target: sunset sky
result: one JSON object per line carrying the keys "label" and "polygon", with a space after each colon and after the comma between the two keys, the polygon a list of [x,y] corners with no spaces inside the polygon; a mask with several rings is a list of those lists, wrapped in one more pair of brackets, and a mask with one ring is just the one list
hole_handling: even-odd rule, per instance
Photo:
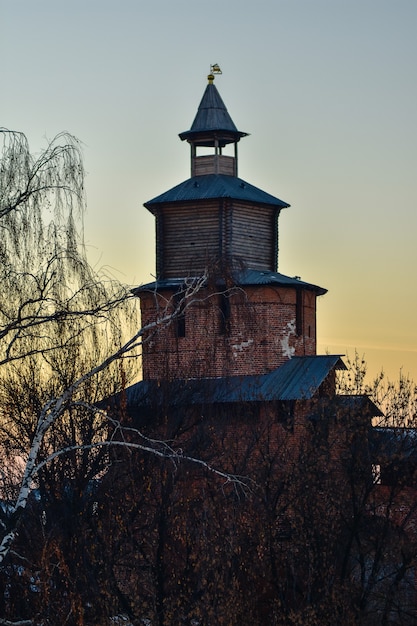
{"label": "sunset sky", "polygon": [[108,267],[122,281],[134,285],[151,280],[155,270],[153,218],[141,204],[189,177],[189,147],[178,139],[179,132],[189,129],[206,85],[210,64],[218,62],[224,73],[214,81],[238,129],[251,134],[239,144],[239,176],[292,205],[281,213],[279,271],[329,289],[318,303],[318,353],[364,354],[372,374],[383,368],[391,378],[397,378],[400,368],[417,381],[417,1],[411,0],[154,0],[0,0],[0,36],[1,72],[0,126],[25,132],[35,153],[60,131],[67,130],[83,142],[88,200],[85,235],[92,264]]}

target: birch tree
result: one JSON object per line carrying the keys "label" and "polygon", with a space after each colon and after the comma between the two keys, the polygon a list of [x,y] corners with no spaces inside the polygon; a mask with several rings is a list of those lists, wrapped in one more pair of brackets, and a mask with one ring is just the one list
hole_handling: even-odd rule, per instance
{"label": "birch tree", "polygon": [[7,557],[24,522],[24,514],[30,492],[39,485],[40,467],[64,448],[88,447],[88,451],[75,456],[69,477],[73,478],[76,472],[83,471],[87,480],[103,469],[103,455],[91,454],[91,445],[106,437],[107,425],[93,408],[79,409],[75,418],[74,407],[91,407],[103,392],[104,384],[108,393],[119,390],[129,379],[133,370],[125,362],[122,367],[112,367],[126,338],[138,332],[138,318],[130,291],[103,272],[97,272],[89,266],[83,242],[82,220],[85,209],[84,174],[81,146],[70,134],[57,135],[37,156],[31,154],[27,139],[23,133],[0,128],[0,449],[1,463],[0,562],[7,567]]}
{"label": "birch tree", "polygon": [[[43,623],[56,623],[58,616],[48,594],[57,580],[51,571],[43,590],[39,586],[39,573],[34,570],[35,554],[23,549],[31,542],[38,543],[37,550],[42,552],[53,534],[53,520],[45,506],[52,501],[62,503],[67,488],[83,497],[108,468],[112,448],[127,448],[177,462],[189,460],[220,476],[226,482],[235,479],[196,458],[190,458],[163,442],[144,437],[137,429],[125,427],[104,409],[103,398],[119,393],[137,373],[141,344],[162,326],[171,323],[180,312],[168,301],[157,319],[140,329],[136,300],[129,289],[105,274],[90,268],[83,243],[82,220],[85,208],[84,173],[80,143],[68,134],[58,135],[37,157],[31,154],[26,137],[22,133],[0,129],[0,447],[0,578],[4,585],[4,595],[0,599],[0,624],[37,624],[36,603]],[[67,585],[61,596],[61,619],[66,623],[83,623],[83,607],[78,607]],[[205,279],[185,283],[181,301],[181,313],[194,302]],[[38,600],[22,609],[22,595],[32,588]],[[69,556],[57,553],[55,571],[67,567]],[[17,604],[13,604],[10,581],[17,583]],[[34,512],[42,516],[38,524],[34,522]],[[64,575],[71,579],[71,573],[65,570]],[[49,619],[45,607],[52,613]]]}

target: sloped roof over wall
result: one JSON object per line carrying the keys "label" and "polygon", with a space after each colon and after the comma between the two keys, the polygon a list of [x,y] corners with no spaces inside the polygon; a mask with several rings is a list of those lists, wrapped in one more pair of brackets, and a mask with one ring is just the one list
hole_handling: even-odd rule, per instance
{"label": "sloped roof over wall", "polygon": [[375,461],[397,460],[397,462],[411,461],[417,463],[417,430],[413,428],[374,427],[370,431],[369,437],[371,456]]}
{"label": "sloped roof over wall", "polygon": [[320,386],[333,369],[347,369],[339,355],[316,356],[294,357],[272,372],[263,376],[259,392],[260,398],[285,400],[300,400],[311,399]]}
{"label": "sloped roof over wall", "polygon": [[[328,293],[326,289],[310,283],[301,280],[297,277],[289,277],[280,273],[266,270],[256,270],[248,268],[241,270],[237,270],[233,272],[233,278],[236,285],[242,287],[246,286],[267,285],[281,287],[285,287],[300,288],[316,292],[319,296]],[[146,291],[180,290],[185,287],[185,283],[184,278],[169,278],[155,281],[138,287],[132,290],[132,293],[137,294]],[[189,278],[188,283],[193,280],[193,278]],[[221,288],[221,281],[218,286]]]}
{"label": "sloped roof over wall", "polygon": [[185,380],[178,380],[160,384],[155,381],[142,381],[128,388],[125,393],[128,407],[133,409],[143,406],[148,406],[162,402],[174,405],[209,404],[222,403],[257,402],[303,400],[311,399],[333,369],[347,369],[339,355],[324,355],[318,356],[294,357],[275,370],[267,374],[256,376],[229,377]]}
{"label": "sloped roof over wall", "polygon": [[237,177],[221,174],[207,174],[190,178],[144,204],[145,207],[152,212],[156,209],[158,205],[179,202],[191,202],[195,201],[226,198],[259,204],[272,205],[278,208],[286,208],[291,205],[258,188]]}
{"label": "sloped roof over wall", "polygon": [[261,285],[297,287],[309,290],[314,291],[319,295],[323,295],[328,292],[326,289],[301,280],[299,277],[289,277],[280,273],[267,270],[256,270],[247,268],[236,273],[236,283],[242,286],[257,285]]}

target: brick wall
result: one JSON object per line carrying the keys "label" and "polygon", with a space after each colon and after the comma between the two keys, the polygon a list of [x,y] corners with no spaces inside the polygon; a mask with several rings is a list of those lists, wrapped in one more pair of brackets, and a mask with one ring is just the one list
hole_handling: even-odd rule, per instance
{"label": "brick wall", "polygon": [[[185,313],[182,322],[174,320],[158,328],[156,332],[147,335],[143,351],[143,379],[167,379],[262,374],[271,371],[293,356],[314,355],[316,351],[316,295],[310,291],[304,289],[298,297],[294,287],[273,287],[267,286],[236,288],[224,295],[207,289],[200,292],[192,304],[185,303]],[[165,291],[161,293],[145,292],[140,294],[143,326],[160,318],[174,310],[175,292]]]}

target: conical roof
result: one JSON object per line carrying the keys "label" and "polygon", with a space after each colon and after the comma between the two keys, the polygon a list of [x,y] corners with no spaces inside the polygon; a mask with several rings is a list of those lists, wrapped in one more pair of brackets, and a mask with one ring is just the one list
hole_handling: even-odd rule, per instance
{"label": "conical roof", "polygon": [[216,140],[220,146],[239,141],[241,137],[247,136],[247,133],[238,130],[229,114],[225,105],[217,89],[211,80],[204,91],[204,93],[194,120],[190,130],[180,133],[179,137],[192,143],[204,146],[214,146]]}

